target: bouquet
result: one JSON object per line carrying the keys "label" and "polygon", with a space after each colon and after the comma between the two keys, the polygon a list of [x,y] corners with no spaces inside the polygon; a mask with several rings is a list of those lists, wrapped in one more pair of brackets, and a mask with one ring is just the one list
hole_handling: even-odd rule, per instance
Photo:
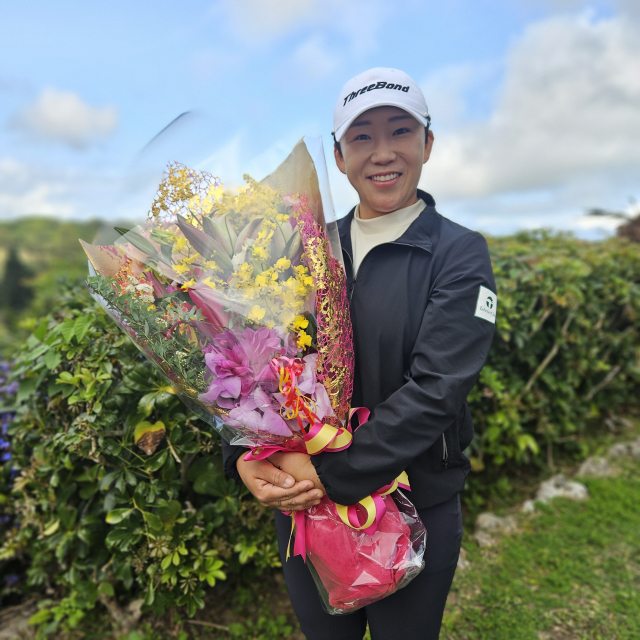
{"label": "bouquet", "polygon": [[[169,382],[167,393],[177,393],[189,408],[214,427],[228,442],[250,448],[247,458],[264,458],[276,451],[298,451],[312,454],[349,447],[352,439],[351,417],[358,412],[361,424],[367,420],[363,410],[350,410],[354,357],[345,278],[336,223],[323,201],[316,167],[303,140],[279,168],[260,183],[245,175],[245,186],[230,194],[214,176],[174,163],[169,165],[145,224],[130,230],[118,229],[122,237],[112,246],[83,245],[94,273],[87,285],[106,310]],[[335,611],[352,610],[377,593],[379,598],[407,582],[421,563],[425,532],[409,526],[418,516],[391,506],[393,500],[380,490],[359,511],[324,501],[313,513],[332,511],[334,517],[320,526],[317,514],[308,518],[303,529],[298,515],[297,553],[302,553],[300,540],[310,540],[309,555],[317,560],[316,582],[325,595],[336,592],[335,583],[349,589],[350,573],[331,569],[331,562],[319,541],[334,539],[327,531],[332,525],[360,536],[393,530],[398,544],[383,546],[386,577],[378,575],[379,586],[365,591],[324,598]],[[135,429],[135,441],[150,456],[165,438],[164,424],[143,421]],[[370,541],[371,553],[380,553],[380,543]]]}

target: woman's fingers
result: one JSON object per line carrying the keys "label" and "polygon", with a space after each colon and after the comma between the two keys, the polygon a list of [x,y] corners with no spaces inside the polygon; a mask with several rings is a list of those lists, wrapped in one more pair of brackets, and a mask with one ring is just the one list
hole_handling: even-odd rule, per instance
{"label": "woman's fingers", "polygon": [[286,495],[273,499],[267,501],[261,500],[262,504],[266,506],[277,508],[285,511],[302,510],[319,503],[322,496],[322,492],[316,489],[293,496]]}
{"label": "woman's fingers", "polygon": [[255,469],[255,478],[265,481],[265,482],[280,488],[287,489],[291,489],[295,484],[295,479],[290,475],[267,461],[259,461],[262,463]]}
{"label": "woman's fingers", "polygon": [[314,489],[314,481],[307,479],[296,483],[291,475],[279,469],[267,460],[257,461],[245,461],[241,459],[237,461],[237,469],[244,483],[251,492],[264,506],[276,508],[286,511],[302,510],[318,503],[324,492],[320,489]]}

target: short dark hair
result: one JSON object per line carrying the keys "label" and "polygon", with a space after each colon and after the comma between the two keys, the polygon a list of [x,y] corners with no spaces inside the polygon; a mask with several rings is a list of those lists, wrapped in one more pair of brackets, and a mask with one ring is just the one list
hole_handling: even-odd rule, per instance
{"label": "short dark hair", "polygon": [[[341,149],[340,142],[336,139],[335,134],[333,131],[332,134],[334,141],[334,145],[337,150],[339,155],[342,157],[343,155]],[[428,140],[428,134],[430,127],[430,120],[429,118],[429,122],[425,127],[425,145]]]}

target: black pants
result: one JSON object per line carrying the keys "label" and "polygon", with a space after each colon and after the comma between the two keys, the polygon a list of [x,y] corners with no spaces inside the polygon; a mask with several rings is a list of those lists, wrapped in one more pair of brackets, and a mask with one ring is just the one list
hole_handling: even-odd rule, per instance
{"label": "black pants", "polygon": [[444,503],[417,511],[428,532],[425,554],[425,569],[403,589],[373,604],[347,615],[332,616],[324,611],[314,582],[308,569],[299,555],[284,561],[291,529],[291,519],[277,510],[275,517],[279,548],[287,587],[294,609],[302,630],[308,640],[362,640],[368,621],[372,640],[438,640],[444,609],[457,564],[463,530],[459,494]]}

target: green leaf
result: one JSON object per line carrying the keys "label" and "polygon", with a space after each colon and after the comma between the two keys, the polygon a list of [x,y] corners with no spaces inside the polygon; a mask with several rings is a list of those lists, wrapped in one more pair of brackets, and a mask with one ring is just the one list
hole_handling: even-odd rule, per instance
{"label": "green leaf", "polygon": [[46,352],[43,359],[45,364],[49,370],[53,370],[61,363],[62,357],[60,353],[52,349]]}
{"label": "green leaf", "polygon": [[113,586],[111,583],[107,582],[102,582],[99,586],[98,590],[101,594],[112,597],[115,595],[115,591]]}
{"label": "green leaf", "polygon": [[162,521],[159,517],[152,513],[148,512],[143,512],[143,516],[149,527],[155,530],[163,530],[163,525]]}
{"label": "green leaf", "polygon": [[147,606],[151,606],[153,603],[155,599],[155,593],[152,580],[151,582],[150,580],[149,587],[144,603]]}
{"label": "green leaf", "polygon": [[197,441],[191,441],[193,442],[188,442],[180,446],[181,450],[185,453],[197,453],[199,449],[199,447]]}
{"label": "green leaf", "polygon": [[103,490],[109,489],[113,482],[121,473],[120,468],[118,470],[108,473],[100,480],[100,489]]}
{"label": "green leaf", "polygon": [[127,231],[120,228],[116,228],[117,231],[123,235],[124,240],[131,243],[133,246],[149,256],[157,259],[166,264],[169,264],[165,258],[157,251],[155,245],[149,240],[137,232],[132,230]]}
{"label": "green leaf", "polygon": [[44,353],[48,351],[51,347],[47,344],[40,344],[40,345],[31,351],[29,355],[32,360],[34,360]]}
{"label": "green leaf", "polygon": [[199,457],[193,462],[189,468],[187,476],[189,481],[193,482],[201,475],[207,472],[214,474],[218,472],[222,475],[222,461],[218,456],[204,455]]}
{"label": "green leaf", "polygon": [[34,614],[29,620],[28,625],[39,625],[47,621],[51,618],[52,614],[51,610],[47,609],[42,609]]}
{"label": "green leaf", "polygon": [[78,317],[74,324],[74,332],[78,341],[81,342],[91,325],[94,320],[93,316],[88,315]]}
{"label": "green leaf", "polygon": [[56,519],[44,529],[43,534],[46,537],[52,535],[57,532],[60,526],[60,520]]}
{"label": "green leaf", "polygon": [[118,524],[130,514],[134,510],[129,508],[120,508],[112,510],[107,514],[106,519],[107,524]]}
{"label": "green leaf", "polygon": [[33,332],[33,336],[39,340],[43,340],[46,335],[47,331],[47,322],[44,318]]}
{"label": "green leaf", "polygon": [[147,460],[145,464],[146,468],[152,471],[156,471],[161,468],[164,464],[167,458],[169,452],[168,449],[164,449],[164,450],[154,455]]}
{"label": "green leaf", "polygon": [[167,505],[158,509],[158,514],[167,529],[171,528],[180,513],[182,509],[182,506],[180,502],[176,500],[171,500]]}
{"label": "green leaf", "polygon": [[208,471],[198,477],[194,483],[193,488],[196,493],[218,497],[224,496],[226,492],[226,486],[223,474],[217,471]]}
{"label": "green leaf", "polygon": [[34,394],[38,383],[38,379],[34,377],[31,377],[20,380],[16,397],[16,403],[20,404],[30,396]]}
{"label": "green leaf", "polygon": [[520,434],[517,439],[519,448],[521,452],[525,451],[526,449],[530,449],[536,456],[539,452],[539,446],[533,436],[529,434]]}
{"label": "green leaf", "polygon": [[75,336],[75,325],[73,320],[68,319],[61,325],[60,332],[62,333],[63,337],[67,343],[70,343],[71,339]]}

